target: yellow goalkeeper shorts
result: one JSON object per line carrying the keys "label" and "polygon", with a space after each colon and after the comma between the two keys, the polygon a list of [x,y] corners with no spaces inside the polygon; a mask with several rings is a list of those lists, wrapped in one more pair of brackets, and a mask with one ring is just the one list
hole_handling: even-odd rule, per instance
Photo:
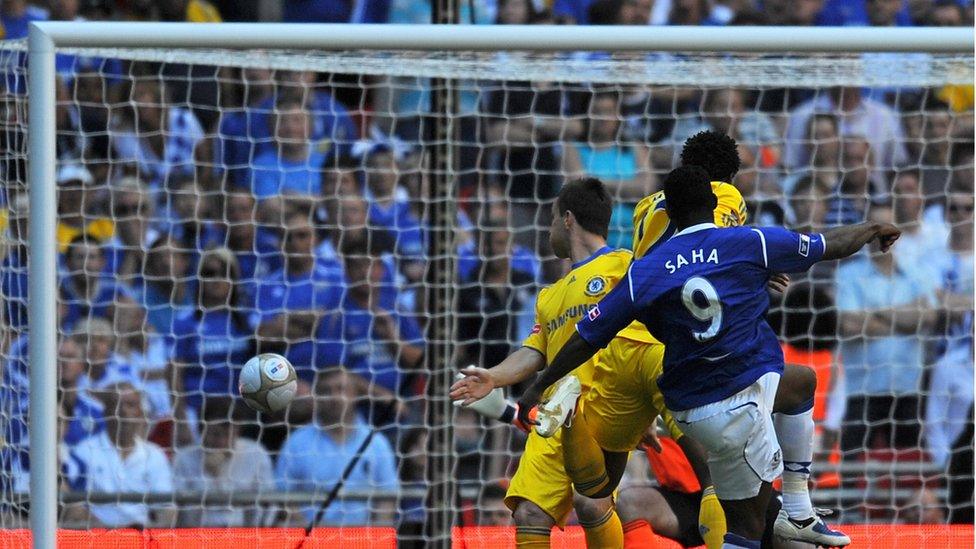
{"label": "yellow goalkeeper shorts", "polygon": [[663,398],[656,381],[663,371],[664,346],[617,337],[601,352],[599,362],[595,369],[590,389],[582,398],[581,410],[593,437],[604,451],[627,452],[634,450],[653,419],[660,414],[667,429],[676,441],[682,433],[665,407]]}
{"label": "yellow goalkeeper shorts", "polygon": [[571,480],[566,472],[563,458],[562,431],[561,428],[552,438],[544,438],[532,431],[528,437],[524,451],[506,494],[505,503],[513,512],[521,498],[538,506],[550,516],[561,529],[565,526],[568,516],[573,507],[573,489]]}

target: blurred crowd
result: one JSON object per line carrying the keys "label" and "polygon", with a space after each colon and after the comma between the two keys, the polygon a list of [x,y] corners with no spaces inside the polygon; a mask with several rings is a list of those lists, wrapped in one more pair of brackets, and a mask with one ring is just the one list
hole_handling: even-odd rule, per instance
{"label": "blurred crowd", "polygon": [[[327,492],[372,429],[377,430],[345,485],[351,490],[424,489],[427,460],[425,342],[429,180],[423,168],[432,139],[429,82],[419,79],[136,62],[58,54],[59,408],[63,491],[84,493]],[[670,170],[685,138],[708,128],[736,138],[743,166],[734,182],[746,200],[750,223],[811,231],[867,219],[897,223],[905,232],[892,254],[864,254],[795,279],[771,310],[789,361],[814,366],[821,382],[816,411],[822,429],[819,462],[914,459],[972,483],[973,324],[973,87],[911,88],[750,89],[483,81],[467,83],[460,94],[457,247],[457,364],[497,365],[532,330],[535,292],[568,271],[547,245],[552,200],[567,177],[599,176],[617,199],[609,244],[629,248],[634,205]],[[972,25],[971,1],[556,0],[545,5],[523,0],[463,3],[466,22],[516,24],[609,24]],[[3,326],[2,449],[4,522],[22,512],[16,496],[27,491],[28,407],[26,116],[23,81],[8,75],[2,97],[3,259],[0,275]],[[29,21],[94,19],[188,21],[255,20],[259,10],[250,2],[53,0],[46,5],[4,0],[0,13],[6,39],[23,38]],[[65,505],[63,521],[88,526],[305,524],[314,511],[304,506],[151,505],[130,502]],[[509,472],[521,441],[504,427],[487,428],[469,411],[458,411],[454,426],[461,484],[482,489],[464,516],[472,523],[505,523],[500,480]],[[281,352],[298,369],[299,394],[287,414],[256,416],[236,399],[239,368],[258,352]],[[284,0],[280,5],[283,21],[424,23],[431,17],[425,0]],[[342,498],[325,513],[324,524],[420,524],[424,521],[423,498],[395,497],[381,502]],[[941,482],[922,479],[908,511],[886,520],[965,521],[959,502],[931,500]]]}

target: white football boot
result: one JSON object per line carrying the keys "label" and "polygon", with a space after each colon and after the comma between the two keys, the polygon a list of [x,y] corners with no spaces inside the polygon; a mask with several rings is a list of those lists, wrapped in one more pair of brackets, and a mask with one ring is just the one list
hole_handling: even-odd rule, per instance
{"label": "white football boot", "polygon": [[545,438],[552,437],[567,420],[571,421],[571,417],[575,410],[578,399],[581,393],[581,385],[578,378],[574,375],[568,375],[556,383],[549,399],[538,407],[535,430],[539,435]]}

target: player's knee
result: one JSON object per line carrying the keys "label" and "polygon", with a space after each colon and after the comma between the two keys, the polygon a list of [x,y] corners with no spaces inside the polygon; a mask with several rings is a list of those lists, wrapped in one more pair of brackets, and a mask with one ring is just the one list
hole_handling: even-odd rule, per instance
{"label": "player's knee", "polygon": [[602,519],[613,504],[613,500],[606,496],[601,499],[595,499],[588,497],[582,497],[578,495],[574,499],[574,506],[578,518],[581,523],[592,523]]}
{"label": "player's knee", "polygon": [[815,396],[817,385],[817,379],[815,371],[811,368],[805,366],[797,368],[798,388],[796,392],[806,398],[804,400],[812,398]]}
{"label": "player's knee", "polygon": [[778,391],[775,399],[774,412],[789,413],[806,404],[812,402],[816,393],[817,383],[817,377],[813,369],[805,366],[787,365]]}
{"label": "player's knee", "polygon": [[513,516],[516,526],[538,526],[543,527],[547,526],[551,527],[556,523],[548,514],[537,505],[527,500],[522,500],[516,507]]}

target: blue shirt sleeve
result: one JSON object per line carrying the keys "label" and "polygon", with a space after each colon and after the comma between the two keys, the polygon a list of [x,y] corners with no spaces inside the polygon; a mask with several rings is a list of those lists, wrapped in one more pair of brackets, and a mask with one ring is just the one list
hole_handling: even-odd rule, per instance
{"label": "blue shirt sleeve", "polygon": [[772,273],[790,273],[803,272],[807,270],[820,260],[825,252],[825,241],[822,235],[818,234],[811,235],[793,232],[779,227],[751,228],[758,234],[760,247],[761,260],[766,268]]}
{"label": "blue shirt sleeve", "polygon": [[633,300],[631,278],[629,270],[627,274],[597,305],[593,306],[584,318],[577,323],[577,332],[591,346],[602,349],[607,346],[617,333],[636,319],[637,309]]}

